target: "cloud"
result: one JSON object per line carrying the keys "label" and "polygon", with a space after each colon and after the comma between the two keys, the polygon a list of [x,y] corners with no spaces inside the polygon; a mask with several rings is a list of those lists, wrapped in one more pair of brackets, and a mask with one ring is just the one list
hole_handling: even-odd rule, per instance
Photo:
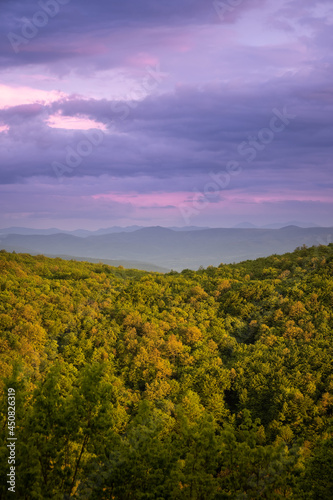
{"label": "cloud", "polygon": [[102,130],[106,130],[106,127],[102,124],[88,118],[76,116],[72,117],[67,117],[58,113],[50,116],[47,122],[47,125],[52,128],[64,129],[73,130],[89,130],[93,129],[98,128]]}
{"label": "cloud", "polygon": [[41,3],[22,1],[3,2],[0,26],[0,66],[5,67],[36,64],[51,64],[59,74],[65,74],[71,71],[73,67],[103,69],[122,65],[135,66],[155,59],[151,54],[137,53],[137,46],[151,47],[153,43],[177,46],[180,51],[187,50],[187,43],[181,40],[181,32],[192,27],[235,23],[246,11],[257,9],[266,3],[266,0],[251,0],[240,2],[237,6],[229,8],[223,18],[218,15],[219,9],[214,7],[217,2],[202,0],[191,0],[160,2],[153,0],[125,0],[121,2],[111,2],[107,0],[99,0],[98,5],[86,0],[71,0],[60,6],[58,0],[48,0],[54,6],[48,5],[47,0],[41,1],[44,7],[40,7]]}
{"label": "cloud", "polygon": [[12,107],[22,105],[41,103],[46,104],[56,101],[65,96],[65,94],[61,92],[56,90],[48,91],[33,88],[26,86],[17,86],[19,85],[12,86],[0,84],[0,109],[8,107]]}
{"label": "cloud", "polygon": [[[211,180],[210,174],[226,171],[230,161],[237,163],[243,171],[213,197],[209,198],[207,208],[198,215],[198,220],[222,212],[226,206],[237,212],[236,205],[267,206],[271,195],[275,207],[294,203],[292,211],[311,199],[320,215],[319,200],[320,194],[328,207],[331,194],[331,179],[333,95],[331,85],[333,75],[331,13],[329,3],[305,0],[245,1],[227,11],[223,19],[219,18],[213,3],[200,0],[157,2],[153,0],[113,2],[103,0],[97,5],[86,0],[64,2],[55,15],[15,53],[7,35],[11,32],[21,35],[25,19],[34,19],[39,2],[10,0],[2,2],[0,49],[0,177],[10,206],[9,190],[21,197],[17,211],[28,216],[65,218],[66,206],[73,220],[83,214],[113,213],[129,218],[149,218],[151,214],[172,213],[179,204],[204,198],[205,187]],[[278,132],[269,131],[275,110],[285,113],[295,116]]]}
{"label": "cloud", "polygon": [[[0,120],[11,129],[7,133],[7,142],[2,158],[3,182],[11,182],[37,175],[53,175],[52,162],[66,164],[66,160],[72,153],[74,163],[83,141],[89,140],[83,131],[50,128],[47,123],[56,115],[60,120],[83,120],[84,124],[103,123],[109,130],[96,139],[87,155],[83,152],[80,163],[65,174],[71,177],[110,175],[120,177],[149,175],[158,179],[198,176],[221,169],[230,160],[235,160],[248,169],[285,172],[292,167],[294,171],[304,168],[304,164],[321,159],[321,169],[325,171],[330,162],[328,152],[331,148],[332,106],[326,105],[327,95],[319,92],[309,101],[311,90],[309,83],[304,87],[299,80],[294,80],[285,92],[280,79],[269,87],[240,89],[234,91],[221,85],[198,89],[194,87],[179,87],[175,92],[147,98],[130,106],[125,102],[76,98],[63,99],[44,106],[36,104],[17,106],[0,111]],[[260,131],[267,128],[274,114],[272,109],[279,109],[282,114],[284,108],[296,117],[283,133],[275,133],[269,145],[259,148],[254,161],[249,162],[249,155],[239,153],[240,144],[259,137]],[[10,168],[5,166],[10,157],[6,151],[9,146],[19,148],[14,161],[10,160]],[[283,89],[276,100],[277,88]],[[125,110],[129,115],[123,119]]]}

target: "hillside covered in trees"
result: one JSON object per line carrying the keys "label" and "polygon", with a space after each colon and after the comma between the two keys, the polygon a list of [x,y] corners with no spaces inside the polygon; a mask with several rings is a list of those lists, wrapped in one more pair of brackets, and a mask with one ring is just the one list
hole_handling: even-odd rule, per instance
{"label": "hillside covered in trees", "polygon": [[0,252],[0,365],[1,369],[0,448],[0,499],[15,497],[7,489],[8,460],[7,391],[13,387],[16,395],[16,497],[22,499],[160,499],[333,499],[333,243],[326,246],[298,249],[293,253],[228,265],[164,274],[110,267],[106,265]]}

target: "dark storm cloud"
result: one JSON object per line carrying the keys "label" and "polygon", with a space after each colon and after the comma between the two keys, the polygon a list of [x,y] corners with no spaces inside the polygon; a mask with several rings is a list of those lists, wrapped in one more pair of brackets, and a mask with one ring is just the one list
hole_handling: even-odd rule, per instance
{"label": "dark storm cloud", "polygon": [[[98,26],[98,28],[118,26],[131,26],[182,25],[192,24],[197,25],[220,21],[217,15],[218,10],[222,11],[223,2],[212,2],[205,0],[169,0],[165,2],[154,0],[125,0],[119,1],[111,0],[99,0],[95,3],[88,0],[51,0],[27,1],[2,0],[2,19],[0,26],[4,29],[14,29],[20,26],[22,18],[32,19],[35,14],[41,10],[47,13],[50,19],[54,18],[55,22],[50,27],[53,32],[58,32],[61,26],[62,32],[79,32],[81,35],[85,28],[90,29],[94,26]],[[251,0],[245,1],[239,0],[238,2],[226,0],[225,5],[229,5],[229,9],[225,10],[225,22],[233,22],[245,11],[265,4],[267,0]]]}
{"label": "dark storm cloud", "polygon": [[[72,61],[90,57],[95,58],[94,64],[98,67],[111,67],[122,62],[126,51],[126,45],[132,45],[136,36],[139,45],[148,43],[142,30],[155,29],[160,26],[174,28],[178,26],[200,26],[208,24],[233,23],[245,12],[264,4],[267,0],[250,0],[238,2],[235,7],[229,6],[224,15],[218,15],[220,7],[215,7],[226,2],[199,0],[169,0],[165,2],[154,0],[133,0],[113,1],[101,0],[94,2],[87,0],[56,0],[18,1],[2,1],[1,7],[0,30],[0,67],[18,65],[56,63],[60,61]],[[109,55],[105,61],[106,50]],[[114,47],[110,49],[109,43]]]}

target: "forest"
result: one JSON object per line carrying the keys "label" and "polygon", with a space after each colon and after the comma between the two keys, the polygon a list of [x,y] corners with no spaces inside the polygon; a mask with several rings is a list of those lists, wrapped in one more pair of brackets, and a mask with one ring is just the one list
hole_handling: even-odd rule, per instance
{"label": "forest", "polygon": [[[1,371],[0,432],[0,498],[37,499],[147,500],[290,499],[333,499],[333,243],[310,248],[300,247],[291,253],[232,264],[164,274],[113,267],[100,263],[77,262],[0,251],[0,367]],[[11,394],[15,394],[15,493],[8,491],[9,457],[8,436],[10,425],[8,406]]]}

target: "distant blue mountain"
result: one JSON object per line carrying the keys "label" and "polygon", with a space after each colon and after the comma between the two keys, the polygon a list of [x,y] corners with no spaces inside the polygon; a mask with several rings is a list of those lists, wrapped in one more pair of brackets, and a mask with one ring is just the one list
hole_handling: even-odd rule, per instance
{"label": "distant blue mountain", "polygon": [[[119,226],[114,226],[106,228],[102,228],[97,230],[88,230],[82,229],[72,230],[62,230],[57,228],[39,229],[28,228],[18,227],[12,227],[0,229],[0,235],[12,234],[27,235],[43,235],[64,234],[68,234],[80,237],[85,237],[94,235],[98,236],[99,235],[112,234],[125,232],[126,233],[133,232],[145,228],[145,226],[132,225],[132,226],[123,227]],[[209,227],[184,226],[186,227],[173,227],[167,228],[176,231],[194,231],[198,230],[209,229]]]}
{"label": "distant blue mountain", "polygon": [[235,228],[252,228],[273,229],[279,229],[283,227],[291,226],[295,226],[303,228],[320,227],[324,227],[310,222],[288,221],[288,222],[280,223],[273,223],[260,226],[254,224],[250,222],[242,222],[232,227]]}
{"label": "distant blue mountain", "polygon": [[323,228],[319,227],[305,228],[290,225],[279,229],[245,228],[237,228],[189,230],[176,230],[160,227],[147,227],[132,231],[98,235],[94,234],[84,237],[61,233],[45,235],[3,234],[0,238],[0,249],[11,251],[58,256],[75,257],[104,260],[122,261],[125,268],[127,261],[139,263],[147,263],[151,266],[177,270],[187,268],[196,270],[201,266],[206,267],[210,265],[216,266],[222,263],[229,263],[293,251],[297,247],[304,245],[311,246],[333,242],[333,228]]}

